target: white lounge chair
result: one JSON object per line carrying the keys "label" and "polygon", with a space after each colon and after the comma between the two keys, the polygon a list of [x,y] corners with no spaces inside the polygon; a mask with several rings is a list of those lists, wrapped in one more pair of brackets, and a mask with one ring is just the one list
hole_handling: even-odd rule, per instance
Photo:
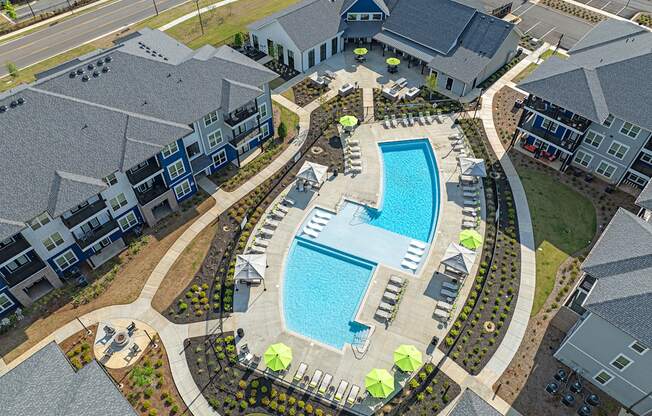
{"label": "white lounge chair", "polygon": [[358,167],[362,166],[362,161],[358,159],[353,159],[349,160],[349,165],[353,166]]}
{"label": "white lounge chair", "polygon": [[479,207],[480,203],[480,201],[476,199],[464,199],[463,203],[465,207]]}
{"label": "white lounge chair", "polygon": [[295,201],[291,199],[286,196],[285,198],[284,196],[283,203],[286,205],[290,207],[295,205]]}
{"label": "white lounge chair", "polygon": [[442,287],[449,289],[453,291],[458,291],[459,289],[459,285],[455,283],[449,282],[442,282]]}
{"label": "white lounge chair", "polygon": [[329,70],[325,70],[324,72],[325,76],[331,79],[335,79],[337,74]]}
{"label": "white lounge chair", "polygon": [[309,223],[308,221],[307,227],[308,227],[318,232],[320,232],[323,230],[323,226],[310,221]]}
{"label": "white lounge chair", "polygon": [[391,293],[398,294],[401,292],[401,288],[394,285],[387,284],[389,285],[386,286],[386,290]]}
{"label": "white lounge chair", "polygon": [[407,253],[409,254],[405,254],[404,258],[407,260],[411,261],[418,264],[421,260],[421,258],[422,257],[411,254]]}
{"label": "white lounge chair", "polygon": [[266,250],[266,248],[265,247],[255,246],[251,246],[248,251],[249,254],[264,254]]}
{"label": "white lounge chair", "polygon": [[419,120],[422,125],[425,125],[426,123],[425,118],[423,112],[419,112]]}
{"label": "white lounge chair", "polygon": [[401,262],[401,266],[410,270],[415,271],[418,269],[418,264],[415,263],[408,260],[404,260]]}
{"label": "white lounge chair", "polygon": [[327,391],[330,385],[332,380],[332,376],[330,374],[326,373],[319,387],[318,392],[322,395],[326,394]]}
{"label": "white lounge chair", "polygon": [[269,228],[263,227],[261,229],[260,227],[259,233],[260,235],[269,236],[273,236],[274,232],[274,230]]}
{"label": "white lounge chair", "polygon": [[286,214],[289,212],[289,208],[288,207],[281,204],[279,204],[276,206],[276,210],[282,212]]}
{"label": "white lounge chair", "polygon": [[396,294],[386,291],[383,294],[383,298],[388,300],[394,303],[396,303],[397,300],[398,302],[398,297]]}
{"label": "white lounge chair", "polygon": [[392,127],[397,127],[398,123],[398,121],[395,114],[392,114],[391,119],[391,123]]}
{"label": "white lounge chair", "polygon": [[274,229],[278,227],[280,223],[278,221],[268,218],[265,221],[264,225]]}
{"label": "white lounge chair", "polygon": [[276,209],[273,210],[271,214],[276,217],[280,219],[283,219],[286,215],[287,213],[276,208]]}
{"label": "white lounge chair", "polygon": [[309,384],[309,387],[314,389],[315,388],[317,387],[321,379],[322,375],[323,374],[321,370],[317,369],[313,375],[313,376]]}
{"label": "white lounge chair", "polygon": [[265,248],[267,248],[269,244],[269,240],[255,239],[253,243],[253,245]]}
{"label": "white lounge chair", "polygon": [[413,116],[412,113],[408,113],[407,116],[408,125],[411,126],[414,124]]}
{"label": "white lounge chair", "polygon": [[479,226],[478,222],[473,220],[464,220],[462,224],[462,228],[467,229],[473,229]]}
{"label": "white lounge chair", "polygon": [[303,378],[308,367],[307,363],[301,362],[294,376],[294,380],[299,382],[304,379]]}
{"label": "white lounge chair", "polygon": [[390,119],[388,115],[385,115],[384,118],[383,124],[385,128],[389,128],[390,126]]}
{"label": "white lounge chair", "polygon": [[424,249],[428,246],[426,244],[418,240],[411,240],[409,244],[411,246],[417,247],[426,250]]}
{"label": "white lounge chair", "polygon": [[426,122],[431,125],[433,120],[429,110],[425,112],[425,116]]}
{"label": "white lounge chair", "polygon": [[350,152],[345,154],[345,159],[361,159],[361,152],[359,151],[355,152]]}
{"label": "white lounge chair", "polygon": [[425,250],[417,247],[411,246],[409,246],[407,250],[408,253],[418,256],[422,256],[425,252]]}
{"label": "white lounge chair", "polygon": [[302,231],[303,233],[304,234],[309,236],[313,238],[317,238],[319,234],[319,233],[307,227],[304,227]]}
{"label": "white lounge chair", "polygon": [[467,198],[471,198],[478,197],[479,195],[478,191],[464,191],[463,193],[463,197]]}
{"label": "white lounge chair", "polygon": [[408,121],[407,116],[406,114],[402,114],[402,122],[405,127],[408,127],[409,126],[409,122]]}
{"label": "white lounge chair", "polygon": [[361,174],[362,172],[362,168],[360,167],[349,167],[348,169],[348,173],[353,174]]}
{"label": "white lounge chair", "polygon": [[436,318],[439,318],[439,320],[443,320],[446,321],[449,319],[450,315],[450,313],[441,309],[435,309],[434,314]]}
{"label": "white lounge chair", "polygon": [[353,385],[351,389],[347,398],[347,403],[351,406],[353,406],[356,402],[358,395],[360,391],[360,387],[356,385]]}
{"label": "white lounge chair", "polygon": [[441,294],[442,295],[451,298],[456,298],[457,294],[458,293],[444,288],[442,288],[440,292]]}
{"label": "white lounge chair", "polygon": [[439,309],[449,312],[452,310],[453,305],[443,301],[438,301],[437,304],[437,309]]}
{"label": "white lounge chair", "polygon": [[342,379],[335,393],[334,398],[337,402],[341,402],[343,399],[349,383]]}
{"label": "white lounge chair", "polygon": [[400,286],[403,286],[405,282],[404,279],[398,276],[392,275],[390,278],[390,282]]}
{"label": "white lounge chair", "polygon": [[375,315],[383,320],[388,321],[391,319],[391,315],[389,312],[379,309],[377,309]]}
{"label": "white lounge chair", "polygon": [[391,313],[394,309],[394,306],[386,302],[382,302],[382,300],[379,305],[379,309],[386,311]]}
{"label": "white lounge chair", "polygon": [[332,218],[332,215],[328,213],[321,211],[315,211],[314,215],[318,217],[323,218],[329,220]]}
{"label": "white lounge chair", "polygon": [[320,225],[324,225],[328,224],[329,220],[322,218],[319,217],[315,215],[314,214],[310,221],[316,223]]}
{"label": "white lounge chair", "polygon": [[463,214],[467,215],[476,216],[478,215],[479,208],[473,208],[467,207],[462,209]]}

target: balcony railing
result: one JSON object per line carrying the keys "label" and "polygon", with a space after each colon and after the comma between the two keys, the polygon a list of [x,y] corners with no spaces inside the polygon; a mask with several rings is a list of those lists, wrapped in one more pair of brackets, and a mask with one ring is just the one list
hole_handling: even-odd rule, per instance
{"label": "balcony railing", "polygon": [[19,284],[44,268],[46,266],[44,262],[34,254],[31,261],[23,265],[17,269],[12,273],[5,275],[5,279],[11,288]]}
{"label": "balcony railing", "polygon": [[252,128],[244,131],[238,134],[234,133],[234,137],[229,141],[234,147],[238,147],[239,145],[248,141],[252,139],[261,133],[259,128],[257,125]]}
{"label": "balcony railing", "polygon": [[153,158],[148,159],[148,165],[134,172],[130,170],[126,172],[129,182],[133,185],[135,185],[157,173],[163,169],[158,163],[155,157],[151,157]]}
{"label": "balcony railing", "polygon": [[134,189],[137,199],[141,205],[145,205],[149,203],[161,195],[168,191],[168,189],[164,184],[160,183],[155,183],[154,185],[145,191],[139,191],[138,189]]}
{"label": "balcony railing", "polygon": [[584,133],[591,123],[591,121],[583,117],[576,114],[569,115],[567,111],[540,98],[532,96],[526,104],[527,107],[556,121],[566,126]]}
{"label": "balcony railing", "polygon": [[239,109],[229,114],[225,118],[225,123],[232,127],[242,122],[258,113],[258,109],[257,109],[256,105],[250,105]]}
{"label": "balcony railing", "polygon": [[66,218],[62,217],[62,221],[68,228],[72,228],[80,224],[86,220],[99,212],[103,210],[107,207],[106,201],[101,198],[99,200],[87,205],[70,216]]}
{"label": "balcony railing", "polygon": [[525,131],[541,139],[549,142],[556,146],[569,152],[573,152],[576,146],[579,141],[579,137],[573,140],[571,139],[562,139],[555,136],[545,129],[538,127],[534,126],[533,122],[534,120],[534,116],[528,121],[523,122],[519,127]]}
{"label": "balcony railing", "polygon": [[641,155],[639,155],[635,161],[631,166],[631,169],[637,172],[641,173],[646,176],[652,178],[652,165],[649,164],[641,160]]}
{"label": "balcony railing", "polygon": [[92,230],[86,233],[80,237],[76,237],[76,241],[81,248],[84,249],[96,242],[98,240],[108,235],[117,228],[118,228],[118,224],[116,220],[112,219],[111,220],[103,224],[99,227]]}
{"label": "balcony railing", "polygon": [[646,150],[651,151],[652,151],[652,137],[651,137],[644,146]]}
{"label": "balcony railing", "polygon": [[0,249],[0,264],[5,262],[20,253],[30,248],[30,245],[20,233],[14,236],[15,241],[4,247]]}

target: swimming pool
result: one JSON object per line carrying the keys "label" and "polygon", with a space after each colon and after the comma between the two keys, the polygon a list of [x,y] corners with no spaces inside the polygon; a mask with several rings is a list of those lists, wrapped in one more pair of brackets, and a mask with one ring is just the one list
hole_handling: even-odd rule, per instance
{"label": "swimming pool", "polygon": [[353,321],[374,269],[375,264],[297,237],[290,248],[286,265],[283,289],[283,301],[285,325],[290,330],[339,349],[346,343],[352,343],[357,333],[369,327]]}

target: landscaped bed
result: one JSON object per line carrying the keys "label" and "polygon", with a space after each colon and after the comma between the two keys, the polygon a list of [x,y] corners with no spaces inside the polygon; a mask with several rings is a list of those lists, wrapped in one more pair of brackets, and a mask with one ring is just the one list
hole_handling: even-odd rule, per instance
{"label": "landscaped bed", "polygon": [[88,330],[84,329],[81,330],[59,343],[59,346],[75,369],[81,369],[81,368],[95,359],[93,348],[96,332],[99,325],[95,324],[88,327]]}
{"label": "landscaped bed", "polygon": [[525,54],[523,54],[521,50],[517,50],[517,55],[513,58],[507,63],[500,68],[479,85],[478,87],[484,90],[490,87],[493,83],[499,79],[512,68],[525,58]]}
{"label": "landscaped bed", "polygon": [[[403,114],[412,113],[415,117],[421,112],[430,112],[430,114],[444,114],[462,111],[464,110],[463,105],[456,101],[435,92],[430,93],[426,88],[422,88],[418,96],[411,100],[404,98],[397,100],[391,100],[382,95],[382,90],[378,89],[373,89],[374,103],[374,115],[376,120],[381,120],[386,116],[390,117],[395,114],[398,119]],[[466,104],[467,109],[471,108],[472,104]]]}
{"label": "landscaped bed", "polygon": [[461,390],[459,385],[438,369],[432,363],[428,363],[421,368],[408,383],[399,394],[392,399],[387,405],[382,408],[382,413],[394,416],[406,415],[409,416],[433,416],[438,414],[452,401],[460,394]]}
{"label": "landscaped bed", "polygon": [[549,7],[553,9],[559,10],[565,13],[582,19],[592,23],[597,23],[607,18],[606,16],[592,11],[580,6],[575,5],[567,2],[563,0],[542,0],[540,4]]}
{"label": "landscaped bed", "polygon": [[[502,341],[512,317],[520,281],[520,243],[517,217],[510,186],[499,162],[489,144],[481,121],[477,119],[458,120],[476,157],[485,159],[490,175],[483,180],[485,193],[487,214],[484,243],[480,258],[480,266],[476,276],[466,278],[474,278],[474,285],[456,321],[443,342],[439,347],[472,375],[476,375],[487,363]],[[498,222],[496,223],[497,208],[499,209]]]}
{"label": "landscaped bed", "polygon": [[306,78],[292,87],[292,95],[288,96],[286,93],[286,98],[293,97],[293,101],[300,107],[304,107],[310,103],[317,99],[328,91],[328,86],[319,86],[313,82],[310,78]]}

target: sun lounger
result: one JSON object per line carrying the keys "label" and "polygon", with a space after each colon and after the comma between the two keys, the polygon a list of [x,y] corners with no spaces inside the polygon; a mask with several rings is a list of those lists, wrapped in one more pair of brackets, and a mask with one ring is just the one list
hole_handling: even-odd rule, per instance
{"label": "sun lounger", "polygon": [[278,221],[267,218],[264,224],[269,227],[274,229],[277,228],[280,223]]}
{"label": "sun lounger", "polygon": [[346,159],[354,160],[361,159],[361,153],[358,151],[355,152],[347,153],[345,156]]}
{"label": "sun lounger", "polygon": [[412,113],[408,113],[407,116],[408,125],[411,126],[413,125],[413,117]]}
{"label": "sun lounger", "polygon": [[462,224],[462,228],[467,229],[473,229],[479,226],[478,222],[473,220],[464,220]]}
{"label": "sun lounger", "polygon": [[301,362],[294,376],[294,381],[301,381],[303,378],[308,367],[307,363]]}
{"label": "sun lounger", "polygon": [[285,205],[290,207],[295,205],[295,201],[291,199],[286,196],[283,200],[283,202]]}
{"label": "sun lounger", "polygon": [[389,312],[379,309],[377,309],[375,315],[385,321],[389,321],[391,319],[391,315]]}
{"label": "sun lounger", "polygon": [[462,185],[462,190],[465,192],[471,192],[478,191],[478,184],[476,183],[472,184],[466,185]]}
{"label": "sun lounger", "polygon": [[263,227],[259,229],[259,234],[266,236],[273,236],[274,232],[274,230],[269,228]]}
{"label": "sun lounger", "polygon": [[325,225],[330,221],[323,218],[321,218],[315,215],[311,218],[311,221],[320,225]]}
{"label": "sun lounger", "polygon": [[308,221],[307,227],[308,227],[318,232],[320,232],[323,230],[323,226],[310,221],[309,223]]}
{"label": "sun lounger", "polygon": [[466,191],[464,192],[463,193],[463,197],[468,198],[472,198],[480,196],[478,195],[480,194],[476,191],[472,192],[474,191],[468,192],[470,191]]}
{"label": "sun lounger", "polygon": [[352,159],[348,161],[351,166],[362,166],[362,164],[361,160],[357,159]]}
{"label": "sun lounger", "polygon": [[439,319],[440,320],[448,320],[450,316],[450,313],[441,309],[435,309],[434,313],[435,317]]}
{"label": "sun lounger", "polygon": [[388,115],[385,115],[384,118],[383,124],[385,128],[389,128],[390,126],[390,119]]}
{"label": "sun lounger", "polygon": [[392,275],[389,281],[399,286],[403,286],[405,282],[404,279],[398,276]]}
{"label": "sun lounger", "polygon": [[435,121],[439,124],[443,124],[443,121],[439,115],[434,115],[434,117]]}
{"label": "sun lounger", "polygon": [[480,201],[476,199],[464,199],[463,203],[465,207],[477,207],[480,205]]}
{"label": "sun lounger", "polygon": [[276,217],[280,219],[283,219],[285,216],[286,214],[287,213],[277,209],[274,209],[271,214]]}
{"label": "sun lounger", "polygon": [[428,124],[431,124],[433,120],[432,119],[432,115],[431,117],[430,111],[426,111],[425,114],[425,119]]}
{"label": "sun lounger", "polygon": [[348,172],[348,173],[355,174],[361,174],[362,172],[362,168],[360,167],[349,167]]}
{"label": "sun lounger", "polygon": [[379,305],[379,309],[386,311],[391,313],[394,309],[394,306],[386,302],[382,302],[382,300]]}
{"label": "sun lounger", "polygon": [[455,283],[449,282],[442,282],[442,287],[449,289],[453,291],[457,291],[459,289],[459,285]]}
{"label": "sun lounger", "polygon": [[392,114],[391,119],[391,123],[392,127],[396,127],[398,124],[398,122],[395,114]]}
{"label": "sun lounger", "polygon": [[332,215],[328,213],[321,211],[315,211],[314,215],[318,217],[323,218],[329,220],[332,218]]}
{"label": "sun lounger", "polygon": [[418,269],[418,264],[408,260],[404,260],[401,262],[401,266],[410,270],[415,271]]}
{"label": "sun lounger", "polygon": [[422,256],[425,252],[425,250],[417,247],[409,246],[407,250],[408,253],[418,256]]}
{"label": "sun lounger", "polygon": [[475,217],[478,215],[478,209],[476,208],[463,208],[462,211],[463,214],[466,215],[470,216]]}
{"label": "sun lounger", "polygon": [[357,385],[353,385],[351,389],[347,398],[347,403],[351,406],[353,406],[356,402],[360,389]]}
{"label": "sun lounger", "polygon": [[402,288],[392,285],[388,284],[386,287],[386,290],[391,293],[398,294],[400,293],[401,289]]}
{"label": "sun lounger", "polygon": [[322,375],[323,374],[321,370],[317,369],[313,375],[313,376],[309,384],[309,387],[314,389],[315,388],[317,387],[321,379]]}
{"label": "sun lounger", "polygon": [[327,391],[330,385],[332,380],[332,376],[330,374],[326,373],[319,387],[318,392],[322,395],[326,394]]}
{"label": "sun lounger", "polygon": [[286,214],[289,212],[289,208],[281,204],[279,204],[276,206],[276,210],[279,211],[280,211]]}
{"label": "sun lounger", "polygon": [[398,301],[398,297],[396,294],[386,291],[383,294],[383,298],[393,303],[397,303],[395,302]]}
{"label": "sun lounger", "polygon": [[313,238],[317,238],[318,236],[318,232],[314,231],[316,230],[311,229],[306,226],[302,229],[303,234],[307,235]]}
{"label": "sun lounger", "polygon": [[253,243],[253,245],[265,248],[267,248],[269,244],[269,240],[255,239]]}
{"label": "sun lounger", "polygon": [[266,250],[266,248],[265,247],[255,246],[255,245],[250,247],[247,253],[250,254],[264,254]]}
{"label": "sun lounger", "polygon": [[407,116],[406,114],[402,114],[402,122],[405,127],[408,127],[409,126]]}
{"label": "sun lounger", "polygon": [[324,72],[325,76],[326,76],[331,79],[335,79],[336,78],[336,74],[333,72],[329,70],[325,70]]}
{"label": "sun lounger", "polygon": [[422,257],[411,254],[405,254],[404,258],[415,263],[420,263]]}
{"label": "sun lounger", "polygon": [[426,123],[426,122],[423,112],[419,112],[419,122],[423,125],[427,124]]}
{"label": "sun lounger", "polygon": [[457,296],[457,292],[452,291],[444,288],[442,288],[440,292],[441,294],[442,295],[447,297],[454,298]]}
{"label": "sun lounger", "polygon": [[335,393],[334,398],[337,402],[341,402],[343,399],[345,395],[345,393],[348,387],[348,382],[342,379]]}
{"label": "sun lounger", "polygon": [[438,301],[437,304],[437,309],[439,309],[449,312],[452,310],[452,305],[446,302],[442,301]]}
{"label": "sun lounger", "polygon": [[411,240],[410,242],[410,246],[416,247],[426,250],[424,249],[428,246],[426,244],[418,240]]}

